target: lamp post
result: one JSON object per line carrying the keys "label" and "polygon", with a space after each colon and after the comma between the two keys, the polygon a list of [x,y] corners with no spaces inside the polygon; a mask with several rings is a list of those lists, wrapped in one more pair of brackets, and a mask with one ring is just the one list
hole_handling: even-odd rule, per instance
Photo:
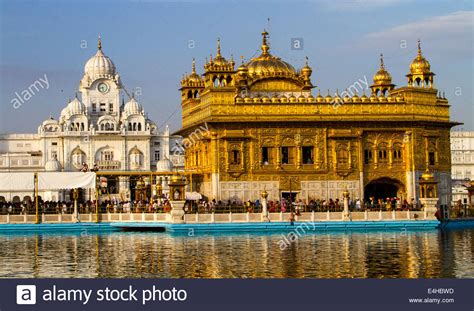
{"label": "lamp post", "polygon": [[343,216],[344,220],[352,220],[350,219],[349,202],[349,191],[346,189],[343,193],[343,198],[344,210],[344,214]]}
{"label": "lamp post", "polygon": [[74,209],[74,214],[73,216],[74,222],[79,222],[78,207],[77,205],[78,203],[79,192],[77,188],[74,188],[73,191]]}
{"label": "lamp post", "polygon": [[38,175],[35,171],[34,176],[35,196],[35,213],[36,217],[35,218],[35,223],[38,224],[39,224],[39,210],[38,193]]}
{"label": "lamp post", "polygon": [[262,198],[262,220],[265,221],[269,221],[268,213],[267,202],[268,193],[265,188],[264,190],[261,194]]}
{"label": "lamp post", "polygon": [[96,189],[95,193],[96,201],[95,199],[96,215],[96,223],[99,223],[99,207],[98,203],[99,199],[99,178],[97,175],[96,180]]}

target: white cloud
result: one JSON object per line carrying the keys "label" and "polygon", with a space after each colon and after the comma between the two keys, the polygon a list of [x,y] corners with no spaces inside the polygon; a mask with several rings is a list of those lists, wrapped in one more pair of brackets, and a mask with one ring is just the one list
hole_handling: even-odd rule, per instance
{"label": "white cloud", "polygon": [[459,11],[444,15],[431,17],[417,21],[407,23],[377,32],[367,34],[363,41],[371,47],[393,45],[399,45],[404,40],[413,46],[419,37],[423,43],[429,43],[430,48],[434,48],[442,52],[472,54],[473,46],[474,11]]}

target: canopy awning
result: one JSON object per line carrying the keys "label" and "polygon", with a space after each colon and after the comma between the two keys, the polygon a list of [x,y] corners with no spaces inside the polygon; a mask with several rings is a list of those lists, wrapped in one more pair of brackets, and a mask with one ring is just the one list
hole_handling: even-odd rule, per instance
{"label": "canopy awning", "polygon": [[[96,188],[96,176],[95,172],[38,172],[38,187],[40,191],[45,191],[80,188]],[[35,186],[34,183],[34,172],[0,172],[0,191],[4,192],[27,191],[34,191]]]}
{"label": "canopy awning", "polygon": [[13,191],[34,191],[34,172],[0,172],[0,191],[8,192]]}
{"label": "canopy awning", "polygon": [[42,172],[38,174],[38,187],[40,191],[45,190],[71,189],[78,188],[96,188],[96,176],[95,172]]}

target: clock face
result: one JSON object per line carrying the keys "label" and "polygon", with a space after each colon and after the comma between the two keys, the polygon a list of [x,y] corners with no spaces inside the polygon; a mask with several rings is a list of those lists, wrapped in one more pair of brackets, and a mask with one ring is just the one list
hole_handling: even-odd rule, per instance
{"label": "clock face", "polygon": [[109,86],[105,83],[99,83],[98,88],[99,91],[103,93],[107,93],[109,89]]}

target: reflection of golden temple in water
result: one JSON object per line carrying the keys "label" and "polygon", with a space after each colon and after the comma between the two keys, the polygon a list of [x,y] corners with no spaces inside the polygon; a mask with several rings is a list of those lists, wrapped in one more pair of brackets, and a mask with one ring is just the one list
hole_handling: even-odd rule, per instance
{"label": "reflection of golden temple in water", "polygon": [[270,193],[269,200],[276,200],[293,192],[303,200],[339,198],[345,189],[349,190],[352,198],[375,198],[398,197],[404,199],[419,198],[418,180],[426,169],[433,171],[441,186],[439,196],[441,205],[450,203],[450,128],[457,123],[450,122],[449,103],[434,87],[434,74],[427,59],[423,55],[419,43],[417,55],[410,64],[406,86],[395,87],[382,59],[371,86],[372,94],[362,95],[363,85],[358,81],[339,94],[325,96],[311,93],[315,82],[308,62],[298,71],[292,65],[271,54],[268,33],[264,31],[262,35],[261,54],[236,68],[233,59],[227,60],[222,54],[219,40],[216,56],[206,60],[203,75],[198,74],[194,60],[191,74],[184,77],[181,83],[182,109],[182,128],[178,133],[184,137],[186,171],[193,172],[196,189],[209,197],[224,200],[255,200],[264,188]]}
{"label": "reflection of golden temple in water", "polygon": [[40,236],[2,236],[0,257],[9,264],[0,266],[0,277],[80,277],[89,278],[102,277],[157,277],[214,278],[365,278],[461,278],[474,277],[474,270],[471,264],[474,260],[474,253],[471,242],[474,237],[474,230],[449,232],[435,231],[408,233],[401,232],[304,235],[282,251],[278,246],[281,235],[260,235],[177,237],[161,234],[132,234]]}

